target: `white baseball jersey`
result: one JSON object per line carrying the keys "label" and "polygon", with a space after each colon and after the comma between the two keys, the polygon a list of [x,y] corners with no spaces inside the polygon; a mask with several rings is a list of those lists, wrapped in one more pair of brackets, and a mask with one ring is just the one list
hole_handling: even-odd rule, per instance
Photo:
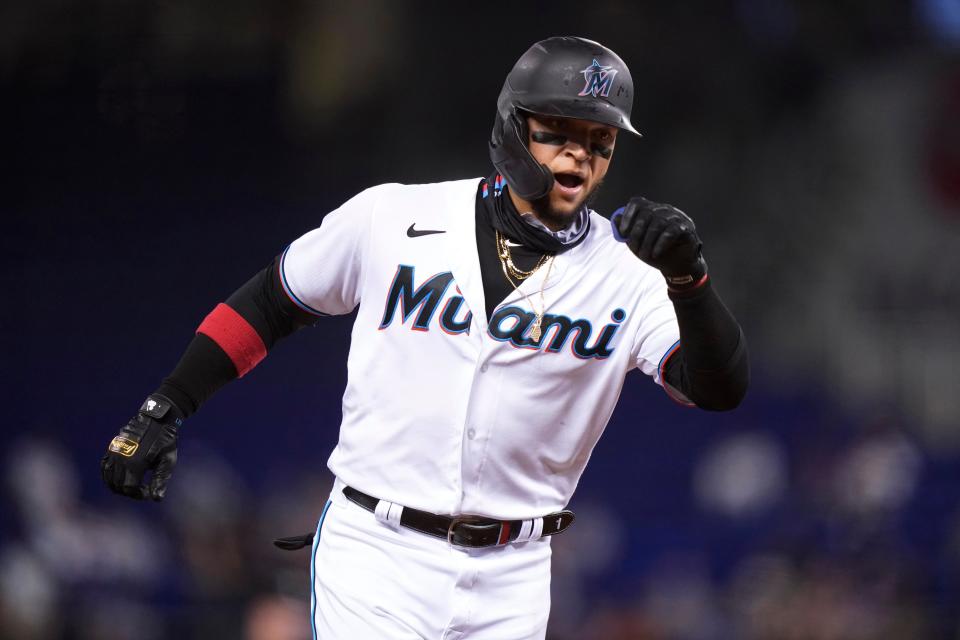
{"label": "white baseball jersey", "polygon": [[[283,255],[280,272],[288,295],[302,307],[316,314],[346,314],[360,305],[352,334],[340,437],[327,465],[341,481],[371,495],[402,505],[441,514],[473,514],[502,519],[531,519],[565,508],[617,401],[626,372],[637,366],[661,385],[660,362],[678,343],[678,326],[662,275],[613,238],[608,220],[591,211],[592,228],[584,242],[556,256],[552,269],[541,268],[498,305],[491,318],[487,318],[475,234],[475,206],[479,178],[426,185],[385,184],[364,191],[324,218],[320,227],[294,241]],[[539,341],[532,338],[529,330],[542,301],[546,309]]]}

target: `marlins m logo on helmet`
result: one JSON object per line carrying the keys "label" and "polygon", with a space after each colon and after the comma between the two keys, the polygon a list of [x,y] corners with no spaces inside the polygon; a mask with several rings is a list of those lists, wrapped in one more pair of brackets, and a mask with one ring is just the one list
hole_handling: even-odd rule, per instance
{"label": "marlins m logo on helmet", "polygon": [[611,66],[603,66],[594,58],[591,65],[581,71],[584,74],[586,82],[584,88],[578,95],[581,96],[593,95],[595,97],[608,97],[612,84],[614,78],[618,71]]}

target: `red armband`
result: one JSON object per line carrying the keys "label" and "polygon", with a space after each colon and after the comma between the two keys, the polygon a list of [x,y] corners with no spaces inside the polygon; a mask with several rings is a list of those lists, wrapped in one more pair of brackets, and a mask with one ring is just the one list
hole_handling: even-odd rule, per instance
{"label": "red armband", "polygon": [[196,330],[197,333],[202,333],[214,341],[228,356],[236,368],[238,377],[242,377],[259,363],[267,355],[267,349],[262,339],[251,324],[232,308],[221,302],[205,318]]}

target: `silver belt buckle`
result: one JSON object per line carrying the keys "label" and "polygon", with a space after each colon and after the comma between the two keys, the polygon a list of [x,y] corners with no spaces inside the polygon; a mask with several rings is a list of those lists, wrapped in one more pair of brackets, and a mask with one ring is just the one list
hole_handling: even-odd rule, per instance
{"label": "silver belt buckle", "polygon": [[448,525],[447,538],[447,542],[452,546],[461,546],[457,545],[453,542],[454,529],[461,520],[455,517],[451,519],[449,527]]}
{"label": "silver belt buckle", "polygon": [[452,517],[447,532],[447,540],[449,545],[465,548],[472,548],[465,545],[456,544],[453,540],[454,530],[458,524],[482,524],[486,522],[486,519],[478,516],[464,516],[460,517]]}

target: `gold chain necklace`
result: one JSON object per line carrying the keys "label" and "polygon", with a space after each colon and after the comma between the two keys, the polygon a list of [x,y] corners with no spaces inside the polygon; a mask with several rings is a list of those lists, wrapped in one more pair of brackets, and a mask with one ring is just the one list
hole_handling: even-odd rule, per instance
{"label": "gold chain necklace", "polygon": [[[495,230],[499,258],[504,276],[517,292],[521,294],[533,310],[535,314],[535,318],[530,330],[530,334],[534,341],[538,342],[542,334],[541,324],[545,313],[544,287],[550,275],[555,256],[546,253],[530,271],[525,272],[516,268],[511,259],[509,248],[505,239],[498,230]],[[513,276],[518,280],[524,280],[535,272],[549,261],[547,272],[541,284],[539,293],[541,310],[537,310],[525,292],[521,291],[510,277],[510,273],[520,273],[523,277]]]}
{"label": "gold chain necklace", "polygon": [[527,271],[521,270],[513,263],[509,246],[505,237],[497,229],[495,231],[498,253],[501,263],[514,279],[522,281],[537,271],[546,261],[550,256],[546,253],[541,257],[531,270]]}

